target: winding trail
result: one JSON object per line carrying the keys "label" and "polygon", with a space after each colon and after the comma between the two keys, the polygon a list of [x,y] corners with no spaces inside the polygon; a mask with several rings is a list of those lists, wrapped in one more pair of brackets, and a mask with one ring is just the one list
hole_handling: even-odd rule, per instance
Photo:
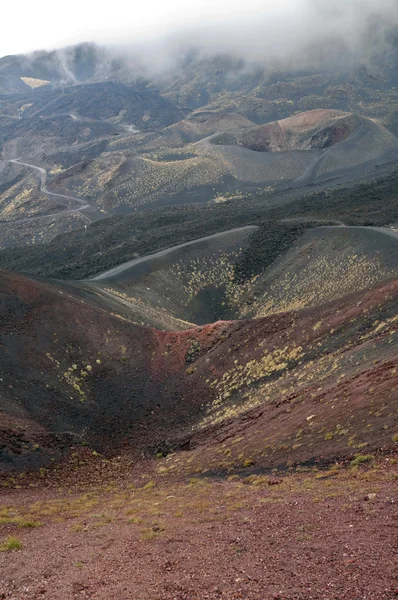
{"label": "winding trail", "polygon": [[[95,209],[85,201],[76,197],[52,192],[46,188],[47,173],[45,169],[22,161],[18,159],[11,159],[6,162],[8,162],[24,166],[32,169],[38,172],[40,176],[40,191],[46,195],[57,198],[58,203],[69,208],[65,211],[57,211],[57,212],[12,220],[0,220],[0,223],[19,223],[37,221],[46,218],[68,215],[76,213],[80,213],[85,220],[90,223],[96,220],[83,211],[91,210],[95,213]],[[69,116],[73,121],[92,123],[99,123],[104,124],[119,130],[131,133],[138,133],[139,131],[134,125],[118,124],[86,117],[82,117],[76,113],[62,113],[56,116]],[[0,114],[0,117],[2,117],[20,120],[20,117],[10,115]],[[81,206],[75,208],[70,208],[72,203],[76,203]],[[54,118],[41,116],[40,119],[49,119]]]}
{"label": "winding trail", "polygon": [[[123,263],[86,280],[87,281],[100,281],[114,278],[120,275],[129,269],[139,264],[153,259],[160,258],[178,249],[233,233],[259,229],[255,225],[236,228],[195,239],[162,250],[155,253],[145,255]],[[342,224],[320,226],[319,229],[339,229],[343,228],[347,229],[356,230],[360,229],[369,231],[375,231],[398,240],[398,230],[379,227],[349,226]],[[294,221],[294,219],[287,219],[284,221]]]}
{"label": "winding trail", "polygon": [[356,230],[375,231],[393,238],[398,240],[398,229],[378,227],[366,226],[362,226],[346,225],[342,224],[340,225],[332,225],[320,226],[320,228],[331,229],[340,229],[342,228],[352,230]]}
{"label": "winding trail", "polygon": [[168,254],[179,249],[201,242],[210,240],[237,232],[249,231],[258,229],[258,226],[250,225],[252,226],[246,226],[220,232],[207,236],[191,240],[162,250],[155,253],[150,254],[128,261],[86,280],[87,281],[97,281],[109,279],[119,275],[129,269],[145,261],[163,257]]}
{"label": "winding trail", "polygon": [[139,130],[133,125],[122,124],[118,123],[114,123],[107,121],[100,120],[88,117],[81,117],[78,113],[74,112],[75,113],[65,113],[64,116],[69,116],[73,121],[91,123],[98,123],[113,127],[120,130],[125,131],[132,133],[139,133]]}
{"label": "winding trail", "polygon": [[40,192],[41,192],[48,196],[56,197],[59,204],[67,207],[71,207],[71,203],[76,203],[80,206],[77,208],[69,208],[67,211],[59,211],[52,213],[37,216],[29,217],[7,221],[5,220],[0,221],[2,223],[16,223],[29,222],[45,218],[56,216],[62,216],[75,213],[81,213],[86,220],[91,223],[93,220],[90,216],[82,211],[85,211],[92,208],[90,204],[83,200],[76,197],[70,196],[49,191],[46,187],[47,174],[46,170],[38,166],[23,162],[18,159],[12,159],[5,161],[30,168],[36,171],[40,174]]}

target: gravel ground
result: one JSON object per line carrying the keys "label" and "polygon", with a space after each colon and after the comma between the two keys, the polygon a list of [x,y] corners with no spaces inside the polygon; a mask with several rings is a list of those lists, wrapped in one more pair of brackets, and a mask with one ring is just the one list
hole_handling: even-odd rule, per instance
{"label": "gravel ground", "polygon": [[42,521],[42,526],[34,528],[0,525],[0,540],[15,534],[23,545],[22,549],[0,553],[0,597],[8,600],[65,599],[172,600],[277,600],[394,600],[398,594],[396,575],[397,527],[396,466],[392,457],[384,457],[371,469],[337,468],[324,472],[295,473],[281,477],[262,477],[219,481],[199,480],[156,483],[143,478],[140,488],[112,483],[87,492],[68,494],[50,489],[36,491],[12,490],[3,493],[2,504],[7,505],[14,514],[30,513]]}

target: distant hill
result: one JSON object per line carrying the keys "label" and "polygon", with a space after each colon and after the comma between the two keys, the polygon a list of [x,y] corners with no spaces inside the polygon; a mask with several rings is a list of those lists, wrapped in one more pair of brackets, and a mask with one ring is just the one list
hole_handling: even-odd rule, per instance
{"label": "distant hill", "polygon": [[239,113],[259,124],[287,117],[294,112],[301,112],[316,108],[330,108],[355,112],[360,108],[365,116],[382,118],[386,126],[391,120],[391,115],[397,107],[397,77],[398,49],[392,44],[387,54],[373,56],[362,64],[341,61],[338,69],[325,67],[311,70],[285,70],[250,62],[224,53],[203,57],[200,52],[191,51],[179,57],[178,64],[160,75],[150,71],[138,54],[119,52],[94,44],[86,43],[49,52],[41,51],[26,55],[8,56],[0,59],[0,94],[29,93],[31,87],[20,78],[25,77],[48,81],[57,86],[92,82],[111,81],[128,83],[142,81],[146,85],[160,90],[161,94],[178,107],[216,112],[226,111]]}
{"label": "distant hill", "polygon": [[17,55],[7,56],[0,59],[0,93],[23,93],[29,90],[28,83],[24,82],[21,77],[45,80],[57,85],[63,84],[68,85],[91,79],[97,73],[98,67],[106,53],[105,50],[94,44],[86,43],[52,51],[37,51],[28,55]]}
{"label": "distant hill", "polygon": [[[246,120],[242,125],[236,117],[231,119],[226,129],[224,119],[214,120],[210,127],[219,125],[222,130],[207,136],[199,134],[200,128],[186,127],[193,121],[185,119],[163,131],[161,137],[171,144],[175,142],[178,147],[170,148],[165,147],[128,156],[122,145],[126,140],[121,136],[107,148],[113,152],[85,164],[84,171],[72,169],[55,178],[54,185],[65,191],[73,189],[80,194],[88,193],[99,208],[110,214],[157,206],[190,202],[221,202],[223,197],[244,197],[245,190],[263,186],[271,193],[279,186],[314,184],[348,172],[352,175],[387,161],[398,152],[398,139],[380,124],[356,115],[339,111],[313,110],[279,121],[257,126]],[[199,142],[182,144],[182,138],[200,137]],[[119,168],[114,168],[116,160]]]}
{"label": "distant hill", "polygon": [[[93,44],[82,44],[73,47],[0,59],[0,145],[1,149],[0,220],[5,221],[1,245],[5,247],[45,242],[64,232],[81,228],[85,222],[79,215],[61,214],[61,209],[54,200],[38,190],[37,175],[27,167],[13,168],[6,160],[20,158],[26,163],[44,168],[47,173],[47,190],[77,198],[91,205],[94,218],[178,205],[205,203],[211,215],[217,205],[224,202],[229,204],[260,197],[258,207],[279,205],[279,191],[370,175],[397,156],[398,142],[395,136],[398,99],[397,73],[398,55],[393,47],[387,55],[373,57],[366,65],[349,64],[322,70],[277,71],[268,65],[255,64],[223,54],[208,56],[193,52],[180,56],[178,70],[171,68],[160,74],[146,68],[143,61],[129,53],[121,54]],[[33,215],[36,221],[19,221]],[[41,221],[40,214],[52,216]]]}

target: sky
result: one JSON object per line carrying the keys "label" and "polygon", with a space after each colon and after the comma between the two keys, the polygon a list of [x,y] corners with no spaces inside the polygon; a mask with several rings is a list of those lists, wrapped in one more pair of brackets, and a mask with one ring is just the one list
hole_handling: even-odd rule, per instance
{"label": "sky", "polygon": [[[139,41],[163,36],[200,22],[219,20],[225,17],[227,12],[228,17],[246,12],[248,3],[251,11],[263,10],[265,5],[271,6],[272,2],[265,0],[247,0],[245,9],[241,0],[198,0],[194,2],[183,0],[157,0],[135,1],[109,0],[100,2],[89,0],[68,0],[57,5],[53,0],[20,0],[20,2],[8,1],[2,9],[2,29],[0,39],[0,56],[42,49],[51,49],[85,41],[96,41],[102,43],[121,43]],[[278,0],[287,5],[295,1]]]}
{"label": "sky", "polygon": [[197,0],[190,2],[183,0],[155,0],[137,1],[107,0],[102,2],[90,0],[70,0],[58,4],[51,0],[21,0],[8,2],[2,8],[2,29],[0,39],[0,56],[43,49],[53,49],[85,41],[92,41],[109,45],[136,44],[161,39],[177,39],[182,43],[196,42],[216,51],[225,49],[252,55],[298,53],[313,40],[321,42],[327,36],[337,35],[353,48],[363,41],[370,16],[374,13],[382,15],[387,25],[398,25],[398,0]]}

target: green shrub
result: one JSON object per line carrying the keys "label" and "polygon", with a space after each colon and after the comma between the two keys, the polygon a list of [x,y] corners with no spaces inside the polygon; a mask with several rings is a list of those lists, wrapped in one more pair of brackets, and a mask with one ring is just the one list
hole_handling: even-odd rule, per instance
{"label": "green shrub", "polygon": [[11,536],[6,539],[2,545],[0,545],[0,552],[6,552],[14,550],[19,550],[23,548],[22,543],[16,538]]}
{"label": "green shrub", "polygon": [[356,454],[354,458],[351,462],[351,466],[354,467],[358,466],[361,464],[365,463],[372,462],[374,458],[373,455],[368,454],[366,455],[360,454]]}
{"label": "green shrub", "polygon": [[36,528],[42,526],[42,523],[38,521],[30,520],[21,520],[19,521],[18,522],[18,526],[22,528]]}

